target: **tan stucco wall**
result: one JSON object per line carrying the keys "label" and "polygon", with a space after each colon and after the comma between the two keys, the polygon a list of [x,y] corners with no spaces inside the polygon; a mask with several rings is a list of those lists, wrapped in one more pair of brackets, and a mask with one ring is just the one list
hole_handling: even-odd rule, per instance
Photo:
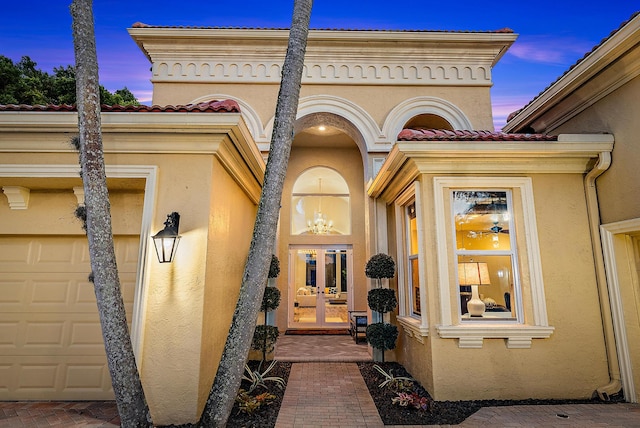
{"label": "tan stucco wall", "polygon": [[[278,244],[278,256],[280,261],[281,273],[277,280],[277,285],[281,292],[282,302],[277,310],[275,315],[278,328],[283,332],[287,327],[287,314],[289,255],[289,245],[306,245],[315,246],[325,244],[345,244],[352,245],[353,249],[354,299],[353,308],[357,310],[363,310],[367,308],[366,299],[367,283],[364,274],[364,266],[366,262],[365,233],[365,199],[362,158],[355,145],[353,147],[337,149],[333,148],[325,149],[293,148],[288,167],[283,192],[280,216],[280,238]],[[291,237],[289,227],[291,207],[291,196],[293,184],[299,175],[307,169],[315,166],[326,166],[339,172],[348,183],[351,199],[352,234],[343,236],[334,235],[326,236],[300,235]]]}
{"label": "tan stucco wall", "polygon": [[[178,132],[173,137],[159,132],[155,139],[175,140],[180,151],[193,153],[172,153],[170,144],[157,152],[134,139],[141,134],[111,134],[103,129],[106,151],[105,160],[106,166],[157,166],[156,187],[151,189],[151,235],[161,230],[168,214],[174,211],[180,212],[180,243],[174,261],[169,264],[158,264],[150,237],[141,237],[148,240],[148,256],[145,261],[146,271],[139,340],[143,345],[137,359],[143,385],[154,423],[161,425],[198,421],[211,385],[229,327],[246,257],[254,220],[256,194],[248,195],[258,187],[259,172],[243,170],[243,157],[259,156],[259,151],[242,148],[242,157],[232,150],[245,133],[242,124],[234,126],[232,122],[240,116],[229,116],[233,142],[226,136],[221,155],[216,155],[216,142],[220,140],[219,131],[191,135]],[[80,223],[72,216],[77,202],[72,187],[81,185],[79,178],[2,177],[0,184],[33,187],[28,210],[9,210],[6,197],[1,194],[0,211],[4,221],[0,223],[0,234],[83,234]],[[112,199],[114,233],[140,235],[144,197],[144,179],[116,179]],[[77,153],[62,151],[58,153],[2,153],[2,164],[78,165]],[[20,134],[24,140],[48,139],[52,151],[67,150],[65,132]],[[114,149],[130,143],[141,144],[127,153],[114,153]],[[252,167],[259,168],[261,161],[248,160]],[[221,295],[229,299],[229,304],[221,305]],[[2,144],[14,144],[8,136]],[[227,167],[233,169],[235,175],[232,179]]]}
{"label": "tan stucco wall", "polygon": [[558,128],[557,132],[610,133],[614,135],[615,141],[611,166],[596,182],[601,220],[605,224],[640,217],[640,200],[637,196],[640,192],[640,182],[637,178],[637,167],[640,163],[640,152],[638,148],[640,141],[640,123],[637,116],[637,101],[640,97],[640,77],[636,77],[618,89],[580,113],[580,114]]}
{"label": "tan stucco wall", "polygon": [[211,205],[209,215],[209,229],[207,247],[205,289],[203,315],[202,346],[200,364],[200,381],[198,399],[198,414],[200,414],[210,391],[222,353],[238,296],[255,221],[256,207],[228,174],[218,160],[213,159],[213,184],[210,190]]}
{"label": "tan stucco wall", "polygon": [[[16,210],[10,209],[8,201],[4,195],[0,195],[0,235],[86,235],[80,222],[73,213],[77,205],[77,199],[70,187],[68,190],[57,189],[53,190],[35,190],[30,192],[29,205],[26,210]],[[110,191],[110,199],[113,231],[115,235],[138,235],[140,230],[143,196],[143,192]],[[74,184],[81,186],[81,182]]]}
{"label": "tan stucco wall", "polygon": [[[429,335],[424,344],[402,334],[397,354],[399,360],[429,391],[436,400],[451,400],[505,398],[590,398],[595,389],[609,382],[608,371],[591,248],[582,178],[579,174],[532,175],[548,320],[555,330],[549,339],[534,339],[530,349],[508,349],[504,339],[484,339],[482,349],[460,349],[456,339],[440,339],[436,327],[439,322],[437,275],[427,274],[428,319],[430,327]],[[436,249],[429,244],[436,232],[432,222],[426,222],[425,232],[427,272],[437,272]],[[532,313],[527,280],[526,252],[519,250],[519,261],[524,287],[525,322],[531,322]],[[431,211],[432,186],[422,185],[427,217]],[[455,292],[451,289],[452,312],[457,313]],[[431,183],[431,176],[423,176],[422,183]]]}
{"label": "tan stucco wall", "polygon": [[[302,85],[300,99],[313,95],[331,95],[347,99],[364,109],[381,128],[390,111],[405,100],[421,96],[429,96],[443,99],[455,105],[463,111],[472,124],[473,129],[485,130],[493,129],[493,121],[489,88],[483,87],[409,86],[323,85]],[[248,103],[258,113],[264,127],[273,118],[279,86],[266,84],[235,84],[231,85],[194,83],[177,85],[165,83],[155,83],[153,104],[165,105],[170,104],[186,104],[207,94],[230,94]]]}

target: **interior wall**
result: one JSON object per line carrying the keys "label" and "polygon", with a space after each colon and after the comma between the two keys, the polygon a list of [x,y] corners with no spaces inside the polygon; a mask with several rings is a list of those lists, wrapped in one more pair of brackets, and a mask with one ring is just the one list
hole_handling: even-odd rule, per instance
{"label": "interior wall", "polygon": [[[365,221],[364,217],[365,199],[362,158],[359,151],[354,145],[348,148],[330,148],[324,149],[320,147],[306,148],[298,148],[294,145],[291,154],[284,186],[281,204],[280,221],[280,237],[278,243],[278,257],[280,261],[281,273],[276,282],[282,296],[281,304],[275,312],[276,323],[280,331],[286,331],[287,325],[288,301],[295,296],[289,296],[288,283],[289,261],[289,245],[306,245],[347,244],[353,246],[354,296],[353,308],[357,310],[366,309],[366,279],[364,275],[364,267],[366,262],[365,247]],[[292,187],[297,177],[305,170],[317,166],[325,166],[335,170],[343,176],[349,186],[352,224],[351,235],[314,235],[306,234],[293,236],[290,234],[291,202]]]}

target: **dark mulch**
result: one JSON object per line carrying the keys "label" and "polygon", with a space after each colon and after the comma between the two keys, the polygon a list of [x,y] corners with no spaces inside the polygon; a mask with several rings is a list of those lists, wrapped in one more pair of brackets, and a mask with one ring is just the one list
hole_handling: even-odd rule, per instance
{"label": "dark mulch", "polygon": [[[481,408],[491,406],[534,405],[553,404],[585,404],[604,403],[598,399],[588,400],[538,400],[534,399],[522,400],[484,400],[462,401],[433,401],[427,391],[418,383],[414,383],[414,390],[430,400],[429,409],[425,411],[400,406],[392,403],[392,398],[397,397],[397,392],[390,388],[379,388],[380,383],[385,380],[384,376],[374,369],[375,364],[379,365],[387,373],[391,372],[394,376],[412,377],[401,364],[393,362],[378,363],[368,362],[361,362],[358,366],[380,415],[385,425],[458,425]],[[624,401],[622,396],[611,397],[610,403]]]}
{"label": "dark mulch", "polygon": [[[255,389],[255,394],[260,394],[264,392],[269,392],[277,397],[268,404],[261,406],[258,410],[251,414],[241,412],[237,402],[235,403],[230,416],[227,422],[227,427],[240,428],[274,428],[284,395],[285,389],[279,389],[274,382],[270,382],[265,382],[269,389],[259,388]],[[266,376],[280,377],[287,381],[290,373],[292,363],[288,362],[276,362],[276,364]],[[170,425],[161,428],[196,428],[198,424],[185,424],[183,425]],[[258,367],[259,361],[249,361],[248,364],[253,371]],[[241,384],[241,389],[247,390],[250,384],[248,381],[243,380]],[[269,366],[270,362],[265,362],[262,367],[262,372]]]}
{"label": "dark mulch", "polygon": [[[227,427],[242,428],[273,428],[275,425],[284,395],[284,389],[279,389],[274,382],[268,382],[265,384],[269,387],[268,391],[263,388],[257,388],[255,392],[259,394],[265,392],[269,392],[277,397],[267,405],[261,406],[257,411],[252,414],[248,414],[240,411],[237,403],[235,403],[229,419],[227,423]],[[287,382],[290,372],[292,363],[288,362],[277,362],[273,369],[266,375],[270,377],[273,376],[282,378]],[[249,365],[254,371],[257,367],[258,361],[249,361]],[[249,386],[249,382],[242,380],[241,388],[246,390]],[[270,362],[264,362],[262,368],[263,370],[267,368]]]}
{"label": "dark mulch", "polygon": [[[397,377],[412,377],[403,366],[395,362],[359,362],[358,366],[379,413],[385,425],[389,426],[398,425],[456,425],[461,423],[470,416],[483,407],[494,406],[568,404],[596,404],[617,403],[625,401],[621,395],[611,396],[611,400],[605,403],[595,398],[591,400],[541,400],[537,399],[519,400],[484,400],[462,401],[433,401],[428,393],[417,381],[412,389],[421,395],[429,399],[429,409],[425,411],[400,406],[392,403],[392,398],[396,397],[397,393],[393,388],[380,388],[379,385],[385,380],[384,376],[374,369],[374,365],[379,365],[385,372],[390,373]],[[277,397],[274,401],[251,414],[241,412],[236,402],[227,424],[228,427],[241,428],[274,428],[285,391],[277,388],[274,383],[268,382],[269,392]],[[292,362],[278,362],[267,376],[276,376],[288,380]],[[254,369],[258,365],[258,361],[249,361],[250,366]],[[197,425],[187,424],[179,428],[192,428]],[[248,383],[243,381],[241,388],[248,388]],[[267,390],[259,389],[258,394]]]}

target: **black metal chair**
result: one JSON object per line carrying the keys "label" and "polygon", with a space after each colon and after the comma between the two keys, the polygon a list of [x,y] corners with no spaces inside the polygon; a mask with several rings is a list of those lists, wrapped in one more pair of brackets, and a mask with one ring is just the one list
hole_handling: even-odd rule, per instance
{"label": "black metal chair", "polygon": [[359,339],[363,337],[366,341],[366,331],[368,320],[367,313],[364,311],[349,311],[350,328],[349,330],[352,337],[356,343],[359,343]]}

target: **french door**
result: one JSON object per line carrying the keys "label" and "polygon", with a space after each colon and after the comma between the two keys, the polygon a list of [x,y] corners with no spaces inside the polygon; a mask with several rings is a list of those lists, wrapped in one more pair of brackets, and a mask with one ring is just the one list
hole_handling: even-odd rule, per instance
{"label": "french door", "polygon": [[288,321],[289,327],[298,328],[343,328],[348,327],[348,312],[351,308],[353,298],[352,251],[351,246],[325,246],[291,246],[289,253],[289,301]]}

